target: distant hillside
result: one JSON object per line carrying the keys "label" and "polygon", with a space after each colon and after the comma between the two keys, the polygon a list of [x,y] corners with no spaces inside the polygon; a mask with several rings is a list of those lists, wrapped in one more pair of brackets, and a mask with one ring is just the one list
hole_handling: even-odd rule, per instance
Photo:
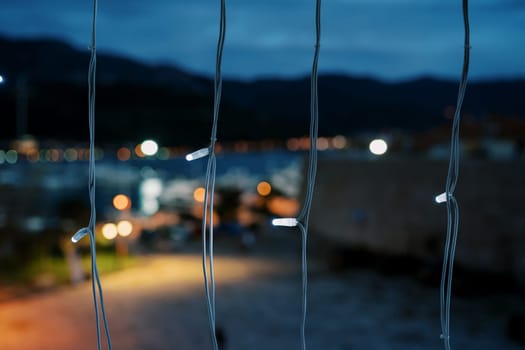
{"label": "distant hillside", "polygon": [[[136,141],[145,137],[155,137],[167,144],[204,144],[208,141],[212,112],[213,83],[209,78],[190,74],[175,67],[146,65],[127,58],[99,53],[97,71],[97,142],[113,142]],[[89,59],[89,50],[81,51],[54,39],[14,40],[0,37],[0,72],[7,81],[0,89],[0,117],[2,124],[0,139],[15,138],[17,82],[21,76],[27,78],[28,108],[28,132],[38,137],[86,141],[87,137],[87,71]],[[386,83],[371,79],[332,75],[323,75],[319,82],[320,112],[320,133],[325,134],[350,134],[364,130],[377,131],[392,129],[424,130],[449,122],[445,117],[455,103],[458,83],[427,78],[401,83]],[[225,80],[221,110],[219,138],[223,140],[236,139],[282,138],[306,134],[308,130],[310,81],[306,78],[292,80],[264,79],[248,82]],[[498,114],[525,119],[525,80],[511,81],[471,82],[468,86],[464,109],[465,117],[480,118],[490,114]]]}

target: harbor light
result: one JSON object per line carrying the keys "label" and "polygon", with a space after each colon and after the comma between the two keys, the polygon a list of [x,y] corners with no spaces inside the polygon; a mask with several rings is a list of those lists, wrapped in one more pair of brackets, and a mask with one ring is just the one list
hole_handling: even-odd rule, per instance
{"label": "harbor light", "polygon": [[385,140],[381,139],[375,139],[370,142],[369,147],[370,152],[375,155],[382,155],[386,153],[388,149],[388,146]]}
{"label": "harbor light", "polygon": [[144,155],[149,156],[153,156],[157,153],[159,148],[157,143],[155,141],[151,140],[146,140],[141,144],[140,149]]}

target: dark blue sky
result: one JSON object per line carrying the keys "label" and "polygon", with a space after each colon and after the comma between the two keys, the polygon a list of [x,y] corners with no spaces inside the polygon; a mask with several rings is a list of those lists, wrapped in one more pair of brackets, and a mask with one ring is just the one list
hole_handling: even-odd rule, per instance
{"label": "dark blue sky", "polygon": [[[341,72],[360,75],[369,75],[388,80],[408,79],[420,75],[431,75],[455,79],[459,77],[462,62],[463,32],[460,0],[323,0],[323,24],[320,68],[321,72]],[[151,63],[172,63],[191,70],[211,75],[214,69],[215,51],[218,27],[219,0],[99,0],[98,39],[99,49],[129,56]],[[314,0],[227,0],[228,16],[228,29],[224,58],[224,75],[232,77],[251,78],[262,75],[293,76],[309,73],[311,65],[314,39]],[[501,77],[508,78],[525,77],[525,0],[474,0],[470,4],[472,40],[471,76],[476,79]],[[64,39],[78,47],[88,47],[90,38],[91,1],[53,0],[0,0],[0,33],[12,37],[52,36]]]}

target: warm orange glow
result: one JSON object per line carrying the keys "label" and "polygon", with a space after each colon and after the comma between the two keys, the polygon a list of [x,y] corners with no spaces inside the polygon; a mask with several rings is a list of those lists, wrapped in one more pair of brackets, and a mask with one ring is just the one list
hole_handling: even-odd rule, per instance
{"label": "warm orange glow", "polygon": [[205,194],[205,189],[202,187],[200,187],[194,190],[193,196],[196,202],[202,203],[204,202]]}
{"label": "warm orange glow", "polygon": [[[203,205],[200,204],[196,204],[192,207],[191,211],[194,217],[199,219],[202,220],[203,216]],[[215,227],[219,225],[220,223],[220,218],[217,212],[213,210],[213,226]],[[208,212],[206,216],[207,220],[206,222],[206,226],[209,227],[210,225],[210,213]]]}
{"label": "warm orange glow", "polygon": [[318,150],[323,151],[328,149],[330,145],[328,139],[324,137],[319,137],[317,140],[317,146]]}
{"label": "warm orange glow", "polygon": [[46,157],[48,161],[57,162],[60,160],[60,152],[57,150],[59,149],[51,149],[47,151],[46,156]]}
{"label": "warm orange glow", "polygon": [[136,155],[141,158],[145,157],[145,155],[142,151],[141,146],[141,144],[140,144],[136,145],[136,146],[134,150]]}
{"label": "warm orange glow", "polygon": [[264,181],[261,181],[257,186],[257,192],[262,196],[268,196],[271,192],[271,186],[268,182]]}
{"label": "warm orange glow", "polygon": [[27,158],[30,162],[34,163],[38,161],[39,159],[39,154],[37,150],[34,150],[34,151],[27,153]]}
{"label": "warm orange glow", "polygon": [[106,223],[108,224],[104,224],[102,228],[102,234],[106,239],[110,240],[115,239],[118,233],[116,224],[110,223]]}
{"label": "warm orange glow", "polygon": [[118,210],[125,210],[130,208],[131,206],[131,201],[129,197],[123,194],[117,194],[113,199],[113,203],[114,207]]}
{"label": "warm orange glow", "polygon": [[347,138],[341,135],[336,135],[332,140],[333,147],[337,149],[344,149],[347,145]]}
{"label": "warm orange glow", "polygon": [[273,214],[277,216],[284,217],[293,217],[298,214],[299,208],[299,202],[296,200],[283,197],[275,197],[270,199],[267,203],[267,207],[269,211]]}
{"label": "warm orange glow", "polygon": [[291,151],[297,151],[299,148],[299,143],[300,143],[299,139],[295,138],[290,138],[287,142],[287,148]]}
{"label": "warm orange glow", "polygon": [[249,148],[249,146],[248,142],[244,141],[238,141],[234,144],[234,148],[236,152],[248,152]]}
{"label": "warm orange glow", "polygon": [[125,161],[129,160],[131,156],[131,152],[128,148],[124,147],[122,147],[118,149],[117,154],[117,158],[121,161]]}
{"label": "warm orange glow", "polygon": [[122,237],[126,237],[130,235],[131,234],[133,230],[133,226],[131,222],[127,220],[123,220],[119,222],[118,221],[117,228],[118,234],[122,236]]}

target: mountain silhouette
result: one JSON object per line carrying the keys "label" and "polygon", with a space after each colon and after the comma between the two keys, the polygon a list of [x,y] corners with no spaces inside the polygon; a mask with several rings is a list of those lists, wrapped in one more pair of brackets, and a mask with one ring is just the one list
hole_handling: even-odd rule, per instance
{"label": "mountain silhouette", "polygon": [[[201,145],[208,143],[213,107],[213,81],[209,77],[188,73],[174,66],[145,64],[128,58],[105,53],[98,53],[97,66],[97,143],[137,142],[150,136],[170,145]],[[0,139],[16,138],[17,99],[20,106],[20,92],[27,95],[27,132],[37,137],[62,141],[87,141],[87,71],[89,60],[89,49],[81,50],[55,39],[13,39],[0,37],[0,73],[6,80],[0,87],[0,119],[2,123]],[[320,75],[319,83],[320,134],[328,135],[395,130],[420,131],[450,123],[450,113],[455,107],[458,83],[429,77],[396,83],[334,74]],[[310,78],[304,77],[297,79],[263,78],[251,81],[224,80],[219,129],[219,140],[279,138],[308,134],[310,102]],[[469,81],[463,109],[464,118],[480,119],[490,115],[501,115],[525,120],[525,100],[521,97],[525,89],[525,80]]]}

